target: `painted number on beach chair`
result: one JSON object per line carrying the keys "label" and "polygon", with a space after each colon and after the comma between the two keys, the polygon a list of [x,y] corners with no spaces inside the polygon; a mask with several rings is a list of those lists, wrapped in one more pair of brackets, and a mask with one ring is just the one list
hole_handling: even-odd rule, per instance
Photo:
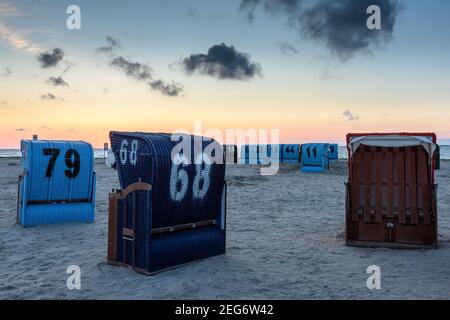
{"label": "painted number on beach chair", "polygon": [[[75,178],[79,174],[80,170],[80,155],[78,151],[74,149],[68,149],[65,155],[65,163],[67,168],[65,172],[66,177],[71,178]],[[51,156],[48,163],[45,176],[50,179],[52,176],[56,161],[60,154],[60,149],[54,148],[45,148],[42,153],[46,156]]]}
{"label": "painted number on beach chair", "polygon": [[56,161],[60,153],[60,149],[49,148],[45,148],[44,150],[43,148],[43,154],[46,156],[51,156],[51,157],[48,163],[45,176],[49,178],[52,177],[52,173],[55,166]]}
{"label": "painted number on beach chair", "polygon": [[[170,184],[170,194],[173,201],[179,201],[183,200],[187,192],[189,179],[187,171],[183,167],[187,166],[189,163],[188,159],[184,156],[180,155],[175,155],[173,159],[173,163],[171,171]],[[210,181],[211,162],[206,154],[198,154],[195,159],[195,176],[193,182],[193,199],[203,199],[209,189]]]}
{"label": "painted number on beach chair", "polygon": [[[317,157],[317,147],[314,147],[313,150],[314,158]],[[308,158],[309,157],[311,157],[311,150],[309,146],[307,149]]]}
{"label": "painted number on beach chair", "polygon": [[127,162],[129,157],[130,162],[132,165],[136,165],[137,159],[138,140],[133,140],[131,143],[131,149],[128,155],[128,144],[129,146],[128,140],[123,140],[121,144],[120,153],[120,159],[122,164],[125,165]]}
{"label": "painted number on beach chair", "polygon": [[79,152],[73,149],[69,149],[66,153],[65,158],[65,163],[68,169],[65,170],[65,175],[69,178],[74,178],[79,174],[80,170],[80,156]]}

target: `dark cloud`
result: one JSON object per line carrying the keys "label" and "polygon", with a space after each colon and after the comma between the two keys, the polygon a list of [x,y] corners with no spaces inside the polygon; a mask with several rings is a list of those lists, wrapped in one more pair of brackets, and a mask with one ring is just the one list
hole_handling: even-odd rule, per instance
{"label": "dark cloud", "polygon": [[283,54],[298,54],[299,52],[296,47],[293,46],[287,42],[280,42],[279,41],[278,46],[280,50]]}
{"label": "dark cloud", "polygon": [[[98,48],[97,51],[104,53],[108,53],[112,59],[110,63],[111,66],[123,72],[128,77],[141,82],[147,82],[149,88],[168,96],[174,97],[179,95],[183,92],[183,88],[180,84],[173,82],[169,84],[161,79],[155,79],[153,75],[153,69],[148,65],[144,63],[136,62],[130,60],[122,56],[118,56],[113,53],[114,49],[121,48],[120,41],[112,37],[108,36],[106,38],[108,45]],[[108,89],[103,89],[103,93],[107,93]]]}
{"label": "dark cloud", "polygon": [[261,67],[259,64],[251,62],[248,54],[239,52],[232,46],[228,46],[223,43],[218,45],[215,45],[208,50],[207,54],[193,54],[183,60],[182,64],[184,71],[188,74],[198,73],[215,77],[222,79],[243,80],[252,78],[261,75]]}
{"label": "dark cloud", "polygon": [[183,92],[183,88],[180,84],[176,83],[166,84],[163,80],[159,79],[155,80],[148,83],[151,88],[155,90],[159,91],[165,95],[174,97],[179,95]]}
{"label": "dark cloud", "polygon": [[15,129],[14,130],[14,131],[18,132],[22,132],[27,130],[24,128],[17,128]]}
{"label": "dark cloud", "polygon": [[345,110],[342,114],[346,119],[347,117],[347,120],[351,121],[358,120],[359,118],[359,116],[353,113],[349,110]]}
{"label": "dark cloud", "polygon": [[41,96],[42,101],[43,100],[59,100],[63,101],[63,99],[61,98],[56,97],[55,95],[51,93],[48,93]]}
{"label": "dark cloud", "polygon": [[106,53],[110,53],[115,49],[120,49],[121,47],[119,40],[110,36],[107,36],[106,39],[107,44],[106,46],[102,46],[98,48],[97,49],[98,52]]}
{"label": "dark cloud", "polygon": [[154,90],[158,91],[165,95],[174,97],[179,95],[183,92],[183,88],[179,83],[174,83],[169,84],[160,79],[154,79],[152,73],[153,75],[153,69],[149,66],[145,64],[137,62],[133,62],[120,56],[115,58],[111,61],[110,65],[115,67],[122,71],[129,77],[135,80],[142,81],[147,81],[150,88]]}
{"label": "dark cloud", "polygon": [[38,61],[41,63],[41,67],[43,68],[47,68],[56,66],[59,62],[63,60],[64,56],[64,54],[63,50],[59,48],[56,48],[51,51],[48,51],[43,53],[39,53],[37,57]]}
{"label": "dark cloud", "polygon": [[[288,20],[291,26],[299,30],[304,38],[314,40],[325,44],[328,49],[344,61],[349,59],[355,54],[361,52],[370,53],[374,48],[378,48],[392,40],[396,20],[401,8],[399,0],[316,0],[241,0],[241,9],[246,11],[253,15],[255,10],[259,6],[264,7],[265,11],[274,14],[283,14]],[[381,30],[368,30],[366,23],[369,16],[366,12],[369,5],[378,5],[381,10]]]}
{"label": "dark cloud", "polygon": [[69,86],[69,84],[60,76],[58,77],[52,77],[48,78],[47,82],[54,86],[70,87]]}
{"label": "dark cloud", "polygon": [[241,0],[240,9],[247,12],[247,18],[251,21],[253,21],[257,7],[262,6],[267,13],[274,14],[278,14],[280,13],[287,14],[289,20],[295,19],[295,13],[298,10],[300,2],[299,0]]}
{"label": "dark cloud", "polygon": [[120,56],[115,58],[111,61],[110,65],[115,67],[122,71],[129,77],[139,81],[144,81],[152,79],[152,75],[153,69],[147,65],[136,62],[132,62]]}

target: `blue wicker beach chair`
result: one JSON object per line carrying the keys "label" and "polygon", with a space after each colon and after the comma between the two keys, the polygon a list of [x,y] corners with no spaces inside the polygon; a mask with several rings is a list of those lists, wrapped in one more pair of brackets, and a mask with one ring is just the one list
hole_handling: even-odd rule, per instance
{"label": "blue wicker beach chair", "polygon": [[93,222],[95,206],[95,185],[96,177],[94,169],[93,152],[92,146],[86,142],[64,141],[24,140],[21,143],[22,162],[22,173],[19,178],[18,194],[17,217],[19,223],[26,227],[42,224],[48,224],[72,222]]}
{"label": "blue wicker beach chair", "polygon": [[[180,141],[173,141],[170,134],[150,133],[133,133],[111,132],[110,137],[122,191],[116,191],[110,194],[108,257],[109,263],[131,267],[139,272],[150,274],[216,255],[225,253],[225,218],[226,212],[225,201],[226,193],[224,160],[222,147],[216,141],[202,141],[201,137],[184,135],[182,140],[187,141],[191,152],[179,149],[172,154]],[[221,161],[212,162],[211,156],[221,157]]]}

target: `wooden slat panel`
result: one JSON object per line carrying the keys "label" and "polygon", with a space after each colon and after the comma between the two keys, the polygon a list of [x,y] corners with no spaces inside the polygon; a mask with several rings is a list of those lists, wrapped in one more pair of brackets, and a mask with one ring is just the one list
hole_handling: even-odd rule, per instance
{"label": "wooden slat panel", "polygon": [[422,201],[424,213],[423,214],[423,218],[424,224],[431,224],[430,200],[430,191],[431,189],[429,184],[428,173],[429,172],[428,168],[426,155],[423,150],[418,150],[418,181],[419,181],[422,193]]}
{"label": "wooden slat panel", "polygon": [[382,221],[382,215],[383,211],[382,204],[382,173],[383,175],[382,168],[382,156],[381,152],[376,152],[375,168],[376,186],[376,191],[375,212],[375,221],[379,223],[383,222]]}
{"label": "wooden slat panel", "polygon": [[394,195],[393,180],[393,153],[391,152],[386,152],[386,160],[385,165],[386,163],[387,195],[387,217],[389,218],[393,218],[394,216],[393,193]]}
{"label": "wooden slat panel", "polygon": [[[362,158],[362,154],[361,150],[356,150],[358,151],[354,154],[352,176],[352,187],[351,185],[352,191],[352,221],[359,221],[359,217],[358,213],[359,209],[360,182],[360,175]],[[362,147],[364,146],[360,146],[360,148]]]}
{"label": "wooden slat panel", "polygon": [[364,222],[370,222],[371,220],[371,206],[370,202],[371,194],[371,182],[372,160],[372,156],[371,152],[372,148],[366,147],[364,154],[364,187],[365,185],[364,192]]}
{"label": "wooden slat panel", "polygon": [[399,152],[398,155],[398,180],[399,202],[399,222],[404,224],[405,222],[406,224],[406,210],[405,189],[406,188],[405,181],[405,153],[403,152]]}
{"label": "wooden slat panel", "polygon": [[413,224],[417,224],[418,222],[418,212],[417,199],[418,201],[417,192],[417,186],[416,163],[416,153],[414,149],[409,147],[408,151],[409,169],[410,182],[409,180],[410,185],[411,203],[411,223]]}

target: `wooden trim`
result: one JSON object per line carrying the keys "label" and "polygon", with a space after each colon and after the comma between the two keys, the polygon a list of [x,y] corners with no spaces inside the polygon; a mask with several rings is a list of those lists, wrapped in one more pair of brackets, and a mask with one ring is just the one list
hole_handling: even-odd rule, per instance
{"label": "wooden trim", "polygon": [[384,153],[385,151],[386,167],[387,191],[387,217],[392,218],[394,217],[394,199],[393,172],[393,152],[388,151],[387,148],[383,148]]}
{"label": "wooden trim", "polygon": [[108,244],[107,259],[112,262],[116,262],[117,258],[117,216],[118,200],[117,193],[109,193],[109,205],[108,228]]}
{"label": "wooden trim", "polygon": [[135,234],[133,229],[129,228],[123,228],[122,231],[124,236],[125,236],[129,237],[134,238]]}
{"label": "wooden trim", "polygon": [[155,228],[151,230],[151,235],[158,235],[162,234],[167,233],[184,230],[193,229],[195,228],[208,226],[217,224],[216,220],[205,220],[207,221],[202,221],[194,223],[189,223],[185,224],[159,228]]}
{"label": "wooden trim", "polygon": [[364,151],[364,222],[370,222],[371,220],[371,179],[372,159],[371,148],[367,147],[366,147]]}
{"label": "wooden trim", "polygon": [[417,224],[419,223],[418,200],[417,188],[416,159],[416,153],[414,149],[412,148],[408,148],[409,154],[409,172],[410,178],[411,206],[411,224]]}
{"label": "wooden trim", "polygon": [[350,240],[346,241],[346,246],[359,247],[365,247],[380,248],[403,249],[437,249],[437,244],[435,243],[432,245],[422,245],[412,244],[393,242],[387,242],[365,241],[357,241]]}
{"label": "wooden trim", "polygon": [[123,191],[119,191],[118,194],[119,199],[122,200],[126,198],[130,193],[137,191],[148,191],[152,190],[152,186],[149,184],[141,182],[137,182],[130,185]]}
{"label": "wooden trim", "polygon": [[352,203],[351,207],[352,211],[352,221],[359,221],[359,203],[360,181],[360,176],[362,157],[360,152],[359,152],[355,154],[355,160],[353,165],[352,180],[351,184],[352,186]]}
{"label": "wooden trim", "polygon": [[405,168],[405,153],[401,151],[398,155],[398,203],[400,215],[399,216],[399,222],[402,223],[406,223],[406,191]]}
{"label": "wooden trim", "polygon": [[376,191],[375,198],[376,196],[375,203],[375,220],[377,223],[381,223],[382,221],[383,210],[382,205],[382,190],[383,186],[382,181],[382,155],[380,152],[376,152],[375,156],[376,162],[375,169]]}

